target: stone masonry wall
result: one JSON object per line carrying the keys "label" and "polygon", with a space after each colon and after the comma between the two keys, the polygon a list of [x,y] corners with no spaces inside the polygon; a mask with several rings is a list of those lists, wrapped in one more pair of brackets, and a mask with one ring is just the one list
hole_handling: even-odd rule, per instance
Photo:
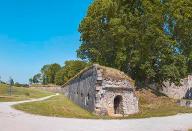
{"label": "stone masonry wall", "polygon": [[170,84],[169,82],[165,82],[164,85],[165,85],[160,92],[162,92],[162,93],[167,95],[169,97],[175,99],[179,99],[186,98],[191,99],[192,97],[192,77],[190,74],[188,77],[182,80],[181,81],[181,86],[176,86],[176,85],[172,83]]}
{"label": "stone masonry wall", "polygon": [[[138,103],[138,99],[135,95],[134,91],[134,87],[131,87],[131,85],[128,81],[124,80],[116,80],[103,78],[103,81],[100,86],[101,86],[100,89],[98,85],[97,90],[98,88],[96,97],[97,101],[96,102],[96,106],[98,114],[107,114],[111,116],[114,116],[114,100],[116,96],[121,96],[122,98],[122,106],[123,114],[125,115],[137,113],[139,112]],[[101,112],[103,111],[108,111],[106,112]]]}
{"label": "stone masonry wall", "polygon": [[65,95],[66,96],[74,102],[79,105],[83,108],[84,108],[92,112],[94,111],[95,107],[95,90],[96,86],[97,76],[95,69],[96,68],[91,68],[76,78],[71,81],[64,87],[63,88],[63,92]]}
{"label": "stone masonry wall", "polygon": [[114,79],[109,76],[107,78],[103,76],[103,69],[99,66],[95,65],[81,73],[77,76],[71,80],[67,84],[62,87],[62,91],[64,94],[66,96],[77,104],[91,112],[94,112],[99,115],[114,115],[114,101],[115,97],[120,96],[122,97],[122,109],[124,114],[126,115],[136,113],[139,111],[138,106],[138,100],[135,95],[134,92],[134,88],[132,84],[127,80],[120,80]]}

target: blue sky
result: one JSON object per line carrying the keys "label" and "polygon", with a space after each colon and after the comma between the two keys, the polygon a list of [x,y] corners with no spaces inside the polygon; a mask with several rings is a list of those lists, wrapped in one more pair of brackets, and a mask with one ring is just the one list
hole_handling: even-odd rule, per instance
{"label": "blue sky", "polygon": [[78,32],[78,27],[80,22],[86,14],[86,12],[92,0],[5,0],[0,2],[0,75],[3,81],[7,81],[10,76],[16,81],[24,83],[31,77],[36,73],[38,73],[41,67],[46,64],[55,63],[63,64],[65,60],[76,59],[76,51],[80,45],[80,35]]}

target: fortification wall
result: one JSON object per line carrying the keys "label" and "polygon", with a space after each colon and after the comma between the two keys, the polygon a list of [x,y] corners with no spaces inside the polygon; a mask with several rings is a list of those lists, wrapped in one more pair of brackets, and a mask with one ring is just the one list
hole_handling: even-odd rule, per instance
{"label": "fortification wall", "polygon": [[169,97],[175,99],[180,99],[185,98],[192,99],[192,76],[190,75],[186,78],[181,80],[181,86],[178,86],[174,84],[169,82],[165,82],[164,85],[166,86],[163,86],[161,91],[162,93],[167,95]]}
{"label": "fortification wall", "polygon": [[[105,67],[104,70],[102,66],[95,65],[85,70],[72,79],[65,85],[63,87],[63,92],[66,96],[77,104],[91,112],[94,112],[99,115],[114,115],[116,110],[114,108],[115,104],[114,103],[115,98],[119,97],[119,103],[120,105],[117,104],[120,109],[121,107],[122,114],[126,115],[136,113],[139,111],[138,106],[138,97],[137,99],[134,93],[134,86],[129,80],[125,79],[118,79],[117,80],[118,76],[111,76],[113,70],[110,69],[110,71],[106,72]],[[109,74],[103,75],[104,71]],[[119,77],[120,78],[123,76]]]}
{"label": "fortification wall", "polygon": [[99,114],[103,115],[107,114],[111,116],[115,116],[114,106],[114,101],[117,96],[120,96],[122,99],[121,107],[120,107],[123,115],[125,115],[137,113],[139,112],[138,102],[138,98],[136,97],[135,92],[134,85],[132,85],[129,81],[125,80],[118,80],[110,78],[105,78],[101,76],[102,80],[102,83],[97,85],[96,103],[96,110],[97,114]]}
{"label": "fortification wall", "polygon": [[158,90],[157,86],[158,88],[158,85],[156,84],[151,84],[150,87],[151,88],[155,90],[157,90],[162,93],[166,95],[170,98],[177,99],[184,99],[182,98],[192,99],[192,75],[190,75],[186,78],[181,80],[181,85],[178,85],[180,86],[173,84],[175,83],[165,82],[164,81],[164,86],[163,86]]}
{"label": "fortification wall", "polygon": [[71,80],[68,84],[63,87],[63,92],[65,96],[66,96],[74,102],[79,105],[83,108],[87,109],[89,111],[93,112],[95,108],[95,90],[97,81],[97,77],[96,70],[94,67],[87,70],[75,78]]}

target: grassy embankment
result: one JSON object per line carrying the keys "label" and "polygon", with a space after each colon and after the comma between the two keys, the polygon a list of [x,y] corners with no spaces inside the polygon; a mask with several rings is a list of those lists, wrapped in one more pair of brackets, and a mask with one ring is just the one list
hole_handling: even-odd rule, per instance
{"label": "grassy embankment", "polygon": [[130,117],[128,118],[140,118],[155,117],[168,116],[175,115],[181,113],[192,113],[192,108],[178,106],[176,103],[177,103],[177,101],[169,98],[160,94],[154,93],[153,91],[149,90],[143,90],[141,91],[137,91],[137,96],[139,97],[139,101],[140,113],[128,116]]}
{"label": "grassy embankment", "polygon": [[38,98],[47,96],[52,94],[54,94],[46,91],[37,90],[28,88],[20,87],[12,87],[12,94],[10,97],[9,92],[9,86],[4,84],[0,84],[0,102],[4,102],[15,101],[25,100],[33,98]]}
{"label": "grassy embankment", "polygon": [[59,95],[59,96],[54,97],[44,101],[35,102],[19,104],[20,105],[17,105],[13,106],[17,109],[34,114],[38,114],[48,116],[66,117],[86,118],[95,118],[95,116],[87,111],[78,106],[69,100],[63,95]]}
{"label": "grassy embankment", "polygon": [[[81,108],[69,100],[65,97],[65,96],[61,95],[44,101],[38,102],[26,103],[14,106],[17,109],[25,111],[34,114],[36,114],[48,116],[67,117],[76,118],[87,118],[98,119],[96,118],[110,119],[110,117],[99,117]],[[177,105],[175,100],[170,99],[167,97],[154,94],[151,90],[143,90],[141,91],[137,91],[137,95],[139,98],[139,104],[140,112],[137,114],[131,115],[127,117],[125,117],[125,119],[134,118],[140,118],[155,117],[164,116],[175,115],[179,113],[192,113],[192,108],[182,107],[181,107]]]}

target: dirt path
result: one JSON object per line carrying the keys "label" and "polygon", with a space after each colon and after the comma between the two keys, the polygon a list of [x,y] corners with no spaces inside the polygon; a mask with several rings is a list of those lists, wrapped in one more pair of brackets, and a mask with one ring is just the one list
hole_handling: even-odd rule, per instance
{"label": "dirt path", "polygon": [[192,128],[192,114],[182,114],[173,116],[165,117],[161,117],[142,119],[120,120],[87,120],[67,118],[62,118],[50,117],[33,115],[22,112],[11,108],[11,105],[27,102],[38,101],[47,99],[54,96],[55,95],[51,96],[27,101],[17,102],[8,102],[0,103],[0,131],[175,131],[187,131],[188,128]]}

